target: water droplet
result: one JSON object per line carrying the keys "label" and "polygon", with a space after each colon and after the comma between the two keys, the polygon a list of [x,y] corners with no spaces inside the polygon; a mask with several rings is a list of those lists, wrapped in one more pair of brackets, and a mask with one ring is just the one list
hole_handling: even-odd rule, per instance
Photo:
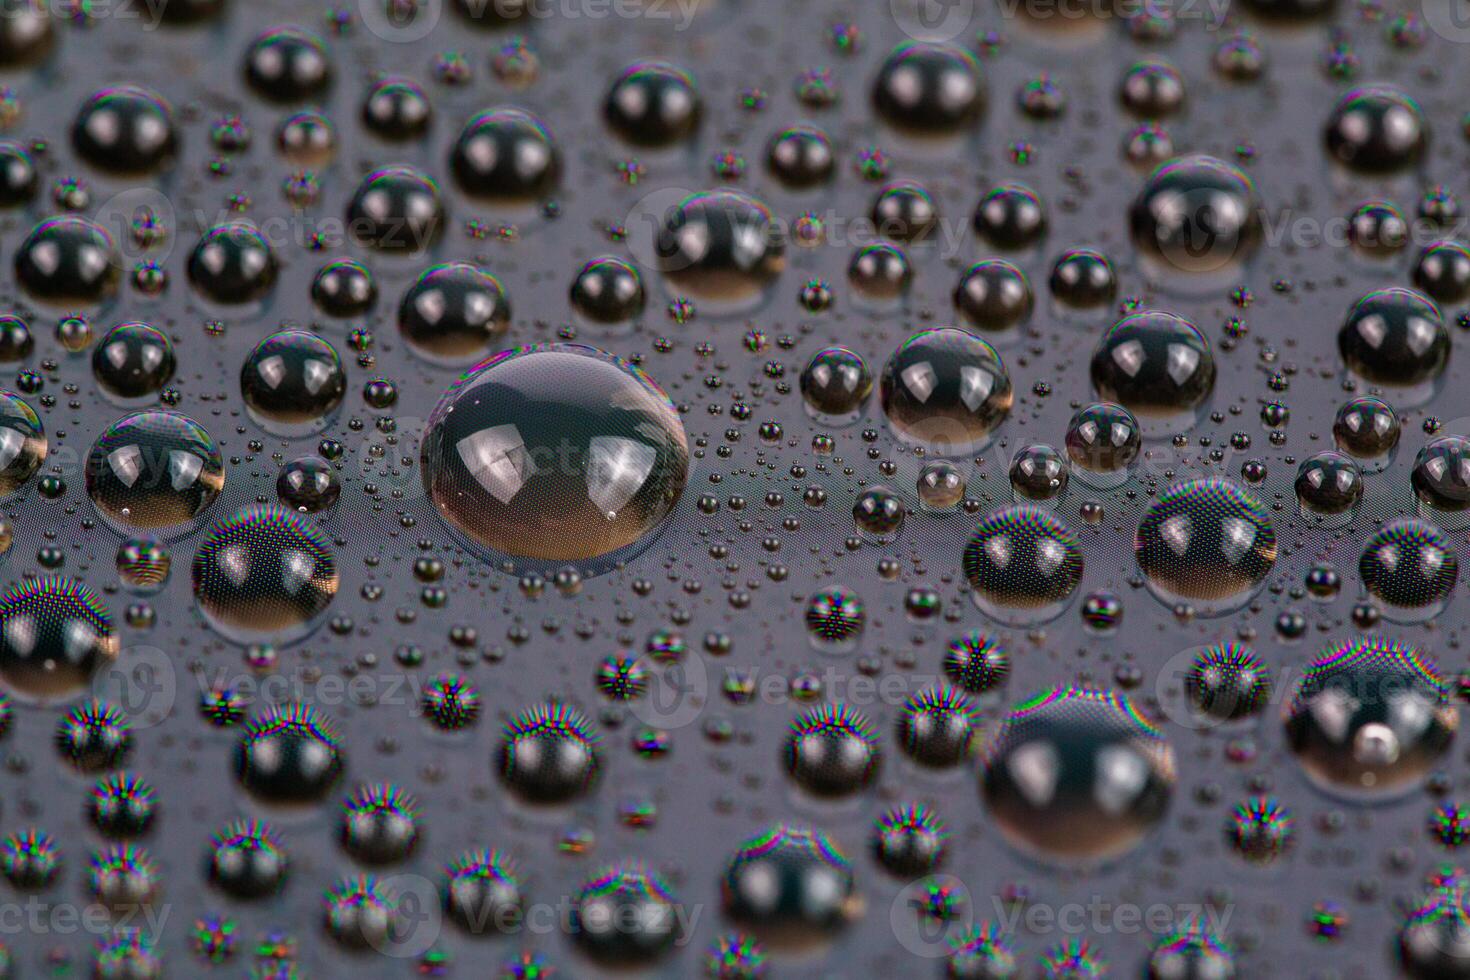
{"label": "water droplet", "polygon": [[689,455],[683,425],[668,398],[642,370],[595,348],[573,345],[523,347],[498,354],[456,385],[446,395],[429,420],[422,451],[425,486],[440,515],[475,546],[495,556],[551,565],[601,558],[645,540],[675,505],[687,479]]}
{"label": "water droplet", "polygon": [[200,613],[215,630],[237,643],[287,643],[307,635],[317,624],[338,590],[339,578],[336,562],[324,537],[309,519],[276,505],[251,505],[215,525],[204,539],[192,563],[193,594]]}
{"label": "water droplet", "polygon": [[1253,497],[1231,481],[1207,478],[1176,484],[1152,501],[1140,524],[1135,541],[1135,554],[1150,591],[1170,606],[1185,602],[1201,615],[1218,615],[1241,606],[1258,588],[1275,563],[1278,549],[1274,530],[1265,510]]}
{"label": "water droplet", "polygon": [[1118,858],[1132,850],[1164,816],[1177,778],[1173,750],[1158,729],[1140,716],[1128,698],[1115,692],[1057,687],[1015,707],[989,747],[981,784],[989,813],[1007,840],[1023,852],[1048,862],[1096,864]]}

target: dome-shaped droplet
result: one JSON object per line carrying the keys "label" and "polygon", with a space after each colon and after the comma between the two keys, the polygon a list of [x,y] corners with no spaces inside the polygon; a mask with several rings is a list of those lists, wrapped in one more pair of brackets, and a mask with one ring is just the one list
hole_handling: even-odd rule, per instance
{"label": "dome-shaped droplet", "polygon": [[1212,394],[1216,375],[1215,357],[1208,342],[1193,323],[1175,314],[1159,311],[1147,311],[1127,315],[1108,330],[1096,348],[1091,361],[1091,378],[1099,396],[1119,403],[1138,415],[1170,418],[1192,412]]}
{"label": "dome-shaped droplet", "polygon": [[36,226],[21,243],[15,255],[15,276],[28,293],[37,300],[60,305],[97,305],[111,299],[116,293],[120,277],[121,257],[111,237],[102,226],[79,216],[63,216],[45,220]]}
{"label": "dome-shaped droplet", "polygon": [[273,28],[261,34],[252,41],[245,55],[245,76],[252,88],[263,97],[279,102],[297,102],[315,97],[323,93],[332,80],[332,66],[324,43],[315,35],[300,28],[288,26]]}
{"label": "dome-shaped droplet", "polygon": [[548,345],[514,349],[494,356],[450,390],[430,417],[422,448],[423,474],[430,497],[442,518],[478,548],[502,559],[559,564],[602,558],[645,539],[675,505],[687,479],[689,452],[683,425],[668,398],[642,370],[594,348],[575,345]]}
{"label": "dome-shaped droplet", "polygon": [[427,268],[405,292],[398,309],[398,328],[413,351],[436,363],[460,364],[483,357],[508,329],[511,315],[509,300],[499,279],[469,262],[451,262]]}
{"label": "dome-shaped droplet", "polygon": [[665,62],[637,62],[622,71],[612,84],[604,100],[604,114],[612,130],[629,143],[648,146],[665,146],[689,137],[698,126],[702,112],[702,101],[691,77],[684,71]]}
{"label": "dome-shaped droplet", "polygon": [[1079,478],[1104,477],[1124,473],[1141,452],[1141,428],[1136,418],[1123,406],[1108,402],[1100,402],[1082,407],[1070,419],[1065,436],[1065,445],[1068,457],[1080,473]]}
{"label": "dome-shaped droplet", "polygon": [[658,269],[670,280],[698,298],[733,304],[748,302],[785,268],[785,243],[780,227],[767,206],[758,199],[741,191],[722,189],[693,194],[663,215],[654,246]]}
{"label": "dome-shaped droplet", "polygon": [[1216,479],[1202,479],[1176,484],[1157,496],[1145,513],[1135,537],[1135,553],[1149,589],[1167,604],[1186,603],[1203,615],[1220,614],[1242,605],[1268,575],[1277,557],[1276,535],[1266,511],[1257,500],[1231,481]]}
{"label": "dome-shaped droplet", "polygon": [[906,441],[924,445],[943,455],[967,455],[983,446],[1009,413],[1014,397],[1010,378],[998,354],[989,343],[960,328],[944,327],[920,331],[907,340],[886,363],[880,379],[880,395],[884,413],[896,433]]}
{"label": "dome-shaped droplet", "polygon": [[251,221],[241,218],[213,226],[204,233],[189,257],[188,266],[189,279],[202,296],[216,304],[230,305],[258,302],[268,296],[278,276],[278,263],[272,248],[259,228]]}
{"label": "dome-shaped droplet", "polygon": [[216,442],[199,423],[178,413],[155,409],[132,413],[111,424],[96,440],[86,460],[86,489],[100,517],[123,534],[142,529],[166,535],[190,531],[225,486],[224,460]]}
{"label": "dome-shaped droplet", "polygon": [[1419,621],[1430,618],[1440,612],[1455,587],[1458,576],[1458,562],[1452,542],[1439,529],[1424,521],[1415,519],[1399,519],[1388,524],[1374,534],[1366,544],[1359,562],[1359,571],[1364,586],[1370,594],[1388,606],[1384,615],[1399,621]]}
{"label": "dome-shaped droplet", "polygon": [[979,608],[994,620],[1009,625],[1030,625],[1048,620],[1059,614],[1081,580],[1084,560],[1074,532],[1048,511],[1027,503],[1003,508],[988,515],[970,536],[963,551],[962,567],[972,589],[972,597]]}
{"label": "dome-shaped droplet", "polygon": [[799,381],[802,397],[813,412],[839,420],[850,420],[860,411],[872,389],[873,381],[871,373],[862,357],[849,349],[841,347],[830,347],[817,352],[802,371]]}
{"label": "dome-shaped droplet", "polygon": [[900,44],[885,58],[874,81],[872,96],[875,108],[886,121],[897,128],[925,133],[952,132],[973,122],[983,112],[985,91],[979,63],[972,54],[959,46],[912,41]]}
{"label": "dome-shaped droplet", "polygon": [[1458,711],[1449,699],[1449,688],[1435,664],[1412,646],[1371,636],[1330,646],[1312,661],[1283,713],[1288,743],[1311,780],[1327,791],[1359,797],[1381,798],[1406,792],[1421,782],[1447,749],[1458,724]]}
{"label": "dome-shaped droplet", "polygon": [[369,270],[360,263],[350,259],[339,259],[324,265],[314,278],[311,289],[312,298],[319,309],[330,316],[348,318],[361,316],[369,311],[377,301],[378,289],[375,278]]}
{"label": "dome-shaped droplet", "polygon": [[881,764],[879,744],[866,717],[845,704],[819,706],[793,720],[783,748],[785,767],[792,780],[805,791],[819,797],[838,797],[850,795],[867,787],[877,775]]}
{"label": "dome-shaped droplet", "polygon": [[1117,279],[1111,263],[1104,254],[1093,249],[1079,248],[1069,250],[1058,257],[1052,268],[1048,282],[1053,297],[1064,306],[1076,309],[1093,309],[1106,306],[1112,302],[1117,290]]}
{"label": "dome-shaped droplet", "polygon": [[627,966],[644,964],[658,957],[680,937],[681,907],[672,889],[660,875],[637,864],[618,864],[600,870],[585,882],[573,902],[568,923],[573,941],[590,957],[607,966]]}
{"label": "dome-shaped droplet", "polygon": [[307,803],[322,799],[332,790],[342,775],[345,764],[340,747],[340,737],[333,721],[308,705],[288,704],[270,708],[250,721],[237,744],[235,755],[235,774],[242,787],[259,800],[271,803]]}
{"label": "dome-shaped droplet", "polygon": [[720,884],[724,911],[732,920],[756,933],[763,942],[782,947],[807,945],[842,928],[855,911],[850,904],[855,895],[854,875],[848,860],[821,831],[785,824],[778,824],[740,845],[727,867]]}
{"label": "dome-shaped droplet", "polygon": [[990,816],[1011,845],[1043,861],[1068,864],[1094,864],[1118,858],[1132,850],[1165,815],[1176,779],[1174,752],[1162,734],[1140,714],[1126,696],[1114,692],[1057,687],[1015,707],[988,748],[981,784]]}
{"label": "dome-shaped droplet", "polygon": [[1213,273],[1245,258],[1256,246],[1261,236],[1261,203],[1251,181],[1239,168],[1204,154],[1192,154],[1164,163],[1151,174],[1131,204],[1129,220],[1133,240],[1144,255],[1162,263],[1166,267],[1188,273]]}
{"label": "dome-shaped droplet", "polygon": [[98,90],[84,103],[73,125],[72,140],[78,154],[93,166],[118,174],[142,174],[159,169],[169,161],[177,150],[172,110],[159,95],[139,86],[125,85]]}
{"label": "dome-shaped droplet", "polygon": [[570,289],[570,304],[576,312],[590,321],[606,324],[622,323],[636,318],[643,310],[645,296],[641,276],[633,264],[615,256],[604,256],[588,261],[578,273]]}
{"label": "dome-shaped droplet", "polygon": [[1338,349],[1349,369],[1372,383],[1403,387],[1411,387],[1436,379],[1442,372],[1449,358],[1450,340],[1438,305],[1421,294],[1405,288],[1394,287],[1370,292],[1354,304],[1338,334]]}
{"label": "dome-shaped droplet", "polygon": [[767,163],[772,173],[789,188],[811,188],[828,180],[835,169],[834,153],[827,134],[814,126],[800,125],[780,131],[772,137],[767,149]]}
{"label": "dome-shaped droplet", "polygon": [[1458,512],[1470,508],[1470,439],[1459,435],[1451,435],[1434,440],[1418,452],[1411,474],[1411,482],[1418,499],[1427,506],[1439,511]]}
{"label": "dome-shaped droplet", "polygon": [[419,252],[434,244],[442,231],[445,221],[445,213],[440,191],[434,179],[410,166],[390,166],[367,174],[354,192],[347,209],[347,222],[352,236],[360,243],[391,252]]}
{"label": "dome-shaped droplet", "polygon": [[93,350],[92,363],[93,376],[104,391],[120,400],[138,399],[157,394],[173,377],[177,364],[173,344],[163,332],[145,323],[127,322],[115,325],[102,338]]}
{"label": "dome-shaped droplet", "polygon": [[1369,173],[1385,173],[1411,165],[1425,154],[1428,141],[1428,125],[1418,104],[1402,90],[1390,85],[1375,85],[1346,92],[1336,103],[1326,124],[1325,139],[1327,150],[1331,157],[1353,169]]}
{"label": "dome-shaped droplet", "polygon": [[45,702],[70,699],[86,690],[97,670],[109,667],[118,656],[119,645],[108,612],[90,588],[68,577],[42,577],[9,586],[0,600],[0,679],[9,693],[23,700]]}
{"label": "dome-shaped droplet", "polygon": [[42,423],[34,410],[16,394],[0,390],[0,499],[16,493],[36,472],[48,455],[48,442]]}
{"label": "dome-shaped droplet", "polygon": [[192,563],[193,592],[198,609],[208,623],[221,634],[239,643],[285,643],[301,638],[317,625],[339,588],[338,566],[325,538],[309,519],[276,505],[250,505],[215,526],[204,539]]}
{"label": "dome-shaped droplet", "polygon": [[499,200],[525,200],[544,196],[554,189],[561,170],[560,154],[557,145],[543,123],[530,113],[516,108],[500,107],[481,112],[468,121],[461,131],[451,152],[450,165],[458,186],[471,196]]}
{"label": "dome-shaped droplet", "polygon": [[389,77],[376,81],[365,98],[362,109],[362,118],[365,125],[381,138],[389,140],[411,140],[421,136],[427,131],[432,115],[432,106],[427,96],[418,84],[409,79]]}
{"label": "dome-shaped droplet", "polygon": [[1363,497],[1363,480],[1361,470],[1350,456],[1331,450],[1325,450],[1314,454],[1301,463],[1296,474],[1295,489],[1298,501],[1306,513],[1316,515],[1339,515],[1352,510]]}
{"label": "dome-shaped droplet", "polygon": [[1351,400],[1340,407],[1336,413],[1333,425],[1333,438],[1339,449],[1361,460],[1379,461],[1388,456],[1397,445],[1401,434],[1401,424],[1392,406],[1377,397],[1363,396]]}
{"label": "dome-shaped droplet", "polygon": [[977,262],[963,273],[955,289],[953,297],[955,307],[968,324],[984,331],[1002,332],[1018,326],[1030,316],[1034,302],[1031,286],[1023,272],[1011,263],[1000,259]]}
{"label": "dome-shaped droplet", "polygon": [[575,708],[559,702],[549,702],[524,710],[504,726],[498,760],[501,777],[509,789],[530,803],[561,803],[585,793],[591,786],[599,771],[599,736],[585,715]]}
{"label": "dome-shaped droplet", "polygon": [[331,413],[340,405],[346,390],[346,377],[340,357],[330,343],[315,334],[299,329],[287,329],[268,336],[247,357],[241,371],[241,389],[245,406],[253,419],[270,432],[285,436],[298,436],[318,431],[325,426]]}

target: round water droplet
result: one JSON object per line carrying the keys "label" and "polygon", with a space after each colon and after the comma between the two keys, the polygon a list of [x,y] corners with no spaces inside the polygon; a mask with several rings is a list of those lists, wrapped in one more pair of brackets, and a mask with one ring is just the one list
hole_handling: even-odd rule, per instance
{"label": "round water droplet", "polygon": [[324,43],[315,35],[300,28],[290,26],[273,28],[261,34],[251,42],[245,57],[245,74],[247,81],[260,95],[277,102],[296,102],[317,97],[325,91],[332,79],[332,66]]}
{"label": "round water droplet", "polygon": [[739,190],[719,189],[691,195],[658,217],[662,219],[653,247],[658,269],[671,281],[697,298],[723,305],[745,305],[754,299],[785,267],[785,242],[778,223],[764,202]]}
{"label": "round water droplet", "polygon": [[612,556],[647,539],[677,502],[688,476],[689,452],[683,426],[667,396],[639,369],[598,349],[577,345],[538,345],[499,353],[449,391],[430,417],[422,448],[424,483],[440,516],[475,547],[497,558],[550,567]]}
{"label": "round water droplet", "polygon": [[1191,415],[1210,396],[1216,378],[1216,364],[1210,345],[1193,323],[1175,314],[1159,311],[1146,311],[1125,316],[1109,329],[1094,351],[1090,366],[1092,383],[1101,397],[1118,402],[1136,414],[1170,420]]}
{"label": "round water droplet", "polygon": [[1061,453],[1049,445],[1037,444],[1024,447],[1014,455],[1009,471],[1009,480],[1016,496],[1030,500],[1041,501],[1052,500],[1064,492],[1068,482],[1068,467]]}
{"label": "round water droplet", "polygon": [[974,264],[961,276],[953,297],[955,307],[968,324],[982,330],[1000,332],[1015,328],[1030,316],[1034,303],[1031,287],[1025,275],[1015,266],[1003,260],[993,259]]}
{"label": "round water droplet", "polygon": [[729,918],[758,935],[763,942],[783,948],[808,946],[845,926],[853,910],[850,904],[855,894],[854,876],[848,860],[822,832],[786,824],[778,824],[740,845],[727,867],[721,882],[722,905]]}
{"label": "round water droplet", "polygon": [[276,482],[277,497],[283,505],[302,513],[317,513],[332,508],[341,496],[341,482],[334,467],[323,458],[308,456],[292,460],[283,466]]}
{"label": "round water droplet", "polygon": [[1093,249],[1080,248],[1069,250],[1061,255],[1054,264],[1048,282],[1052,294],[1061,305],[1079,310],[1096,309],[1111,304],[1116,294],[1117,280],[1111,263],[1105,255]]}
{"label": "round water droplet", "polygon": [[560,153],[555,142],[543,123],[530,113],[517,108],[501,107],[481,112],[466,123],[451,152],[450,167],[460,188],[473,197],[505,201],[527,200],[544,196],[554,189],[561,171]]}
{"label": "round water droplet", "polygon": [[1132,413],[1120,405],[1101,401],[1079,409],[1070,419],[1065,436],[1065,445],[1068,457],[1082,480],[1095,485],[1108,485],[1126,478],[1126,471],[1140,453],[1142,440],[1140,425]]}
{"label": "round water droplet", "polygon": [[1459,512],[1470,508],[1470,440],[1463,436],[1452,435],[1431,441],[1418,453],[1411,474],[1411,483],[1418,498],[1425,505],[1438,511]]}
{"label": "round water droplet", "polygon": [[171,159],[176,151],[176,138],[171,108],[154,92],[136,85],[125,85],[102,89],[91,96],[82,106],[72,127],[72,140],[78,154],[89,163],[101,169],[120,174],[142,174],[159,169]]}
{"label": "round water droplet", "polygon": [[324,265],[314,278],[311,289],[312,299],[320,310],[328,315],[341,318],[361,317],[374,306],[378,293],[376,281],[370,271],[360,263],[350,259],[339,259]]}
{"label": "round water droplet", "polygon": [[599,736],[585,715],[575,708],[558,702],[548,702],[523,711],[504,726],[498,761],[501,778],[521,799],[533,803],[561,803],[583,794],[590,788],[599,771]]}
{"label": "round water droplet", "polygon": [[641,276],[632,264],[616,256],[604,256],[589,261],[579,272],[570,288],[570,303],[575,311],[592,322],[605,324],[622,323],[636,318],[643,310],[645,297]]}
{"label": "round water droplet", "polygon": [[1394,409],[1381,399],[1369,396],[1351,399],[1338,409],[1333,424],[1333,436],[1338,448],[1361,460],[1378,461],[1377,469],[1381,469],[1384,461],[1397,445],[1401,434],[1401,425]]}
{"label": "round water droplet", "polygon": [[1048,863],[1095,864],[1115,859],[1131,851],[1165,815],[1177,776],[1173,750],[1162,734],[1138,713],[1126,696],[1109,691],[1057,687],[1015,707],[988,748],[981,786],[990,815],[1011,845]]}
{"label": "round water droplet", "polygon": [[1458,724],[1458,711],[1449,700],[1449,688],[1433,662],[1411,646],[1376,637],[1349,640],[1326,649],[1311,663],[1283,714],[1288,743],[1311,780],[1329,793],[1379,799],[1404,793],[1419,785],[1448,748]]}
{"label": "round water droplet", "polygon": [[306,803],[318,801],[330,793],[342,775],[345,763],[339,745],[339,736],[333,721],[307,705],[289,704],[270,708],[249,722],[236,748],[235,759],[236,777],[248,793],[262,801],[272,803]]}
{"label": "round water droplet", "polygon": [[200,613],[217,632],[238,643],[287,643],[303,637],[317,625],[339,588],[338,567],[326,540],[309,519],[276,505],[251,505],[216,525],[205,538],[192,563],[193,594]]}
{"label": "round water droplet", "polygon": [[994,511],[979,524],[964,548],[962,566],[977,606],[988,616],[1000,623],[1016,626],[1032,625],[1052,619],[1061,613],[1082,578],[1083,557],[1073,531],[1045,509],[1024,503]]}
{"label": "round water droplet", "polygon": [[147,410],[124,416],[106,429],[93,446],[86,463],[86,489],[100,517],[122,534],[144,528],[166,536],[187,532],[219,495],[225,483],[224,461],[216,443],[202,425],[180,414],[161,410]]}
{"label": "round water droplet", "polygon": [[41,577],[8,587],[0,601],[0,677],[11,694],[26,701],[50,702],[72,698],[86,690],[96,672],[114,662],[120,649],[108,612],[90,588],[68,577]]}
{"label": "round water droplet", "polygon": [[1428,128],[1419,105],[1402,90],[1390,85],[1375,85],[1350,91],[1343,95],[1335,105],[1326,124],[1325,139],[1328,152],[1333,158],[1351,168],[1368,173],[1386,173],[1411,165],[1424,155],[1428,142]]}
{"label": "round water droplet", "polygon": [[1413,387],[1433,380],[1441,374],[1449,358],[1450,340],[1439,308],[1425,296],[1409,289],[1395,287],[1375,291],[1364,296],[1353,306],[1338,334],[1338,349],[1349,369],[1372,383],[1403,387]]}
{"label": "round water droplet", "polygon": [[893,429],[904,440],[929,447],[944,455],[969,455],[983,446],[1010,411],[1014,397],[1010,377],[993,346],[960,328],[942,327],[917,332],[897,350],[884,367],[880,381],[880,396],[883,409]]}
{"label": "round water droplet", "polygon": [[810,710],[793,721],[783,749],[786,770],[794,782],[809,793],[821,797],[838,797],[850,795],[867,787],[878,774],[881,762],[879,745],[866,716],[844,704],[822,706]]}
{"label": "round water droplet", "polygon": [[94,349],[92,359],[93,376],[105,392],[122,401],[144,398],[156,394],[172,379],[177,365],[174,347],[165,333],[147,324],[139,322],[124,322],[116,325],[105,334]]}
{"label": "round water droplet", "polygon": [[111,237],[102,226],[79,216],[63,216],[41,221],[26,237],[15,254],[15,270],[17,278],[29,294],[37,300],[65,306],[101,304],[115,296],[120,278],[121,257]]}
{"label": "round water droplet", "polygon": [[398,316],[399,331],[414,352],[436,363],[461,364],[484,356],[508,329],[511,315],[508,298],[499,280],[489,273],[469,262],[451,262],[426,269],[406,291],[399,305]]}
{"label": "round water droplet", "polygon": [[648,146],[666,146],[689,137],[698,126],[702,112],[702,101],[691,77],[683,70],[663,62],[646,61],[633,64],[624,70],[612,84],[604,100],[604,114],[610,127],[623,139],[631,143]]}
{"label": "round water droplet", "polygon": [[1144,255],[1161,263],[1166,268],[1189,273],[1215,273],[1244,259],[1255,248],[1261,235],[1261,202],[1251,181],[1241,170],[1218,159],[1202,154],[1193,154],[1168,161],[1152,173],[1131,204],[1129,220],[1133,240]]}
{"label": "round water droplet", "polygon": [[445,212],[439,188],[432,178],[417,169],[407,166],[391,166],[369,173],[357,187],[349,203],[346,217],[352,237],[360,243],[388,252],[417,252],[428,248],[438,239],[445,222]]}
{"label": "round water droplet", "polygon": [[16,394],[0,390],[0,497],[7,497],[15,493],[36,473],[48,455],[48,442],[42,423],[33,409]]}
{"label": "round water droplet", "polygon": [[1196,656],[1184,678],[1184,688],[1193,709],[1204,717],[1221,721],[1246,718],[1260,711],[1269,701],[1273,688],[1270,672],[1251,649],[1227,642],[1209,647]]}
{"label": "round water droplet", "polygon": [[928,134],[953,132],[973,122],[983,112],[985,95],[980,65],[973,55],[959,46],[912,41],[898,45],[884,60],[874,81],[872,95],[874,106],[885,121],[898,128]]}
{"label": "round water droplet", "polygon": [[1275,563],[1278,549],[1274,530],[1263,506],[1236,484],[1227,480],[1207,479],[1178,483],[1159,495],[1144,514],[1135,539],[1135,553],[1149,589],[1167,605],[1187,604],[1203,615],[1217,615],[1241,606],[1255,592]]}
{"label": "round water droplet", "polygon": [[315,334],[300,329],[287,329],[268,336],[248,355],[241,371],[241,389],[245,405],[252,418],[263,428],[275,434],[290,437],[318,432],[327,425],[330,416],[341,403],[346,391],[346,378],[340,357],[330,343]]}
{"label": "round water droplet", "polygon": [[123,585],[135,592],[145,594],[157,592],[168,580],[171,568],[171,554],[162,542],[153,537],[136,537],[125,540],[120,546],[116,556],[116,566],[119,578]]}
{"label": "round water droplet", "polygon": [[278,262],[265,236],[253,222],[240,218],[213,226],[205,232],[189,257],[188,276],[195,289],[208,300],[223,305],[234,305],[258,302],[268,296],[278,276]]}
{"label": "round water droplet", "polygon": [[1345,514],[1357,506],[1363,495],[1363,479],[1360,469],[1350,456],[1331,450],[1323,450],[1303,461],[1298,469],[1295,482],[1295,492],[1303,511],[1309,514],[1325,516]]}
{"label": "round water droplet", "polygon": [[1397,621],[1416,622],[1431,618],[1443,609],[1455,586],[1458,575],[1458,562],[1452,542],[1433,525],[1417,519],[1402,519],[1391,522],[1373,535],[1366,544],[1359,563],[1360,576],[1367,591],[1388,606],[1384,611],[1386,617]]}
{"label": "round water droplet", "polygon": [[643,964],[658,957],[679,938],[680,906],[671,888],[661,876],[637,864],[618,864],[601,870],[586,881],[574,901],[569,924],[573,941],[589,956],[601,963],[614,966]]}
{"label": "round water droplet", "polygon": [[799,382],[803,398],[811,411],[836,420],[851,420],[857,416],[871,391],[873,383],[872,375],[862,357],[848,348],[830,347],[816,353],[803,370]]}

